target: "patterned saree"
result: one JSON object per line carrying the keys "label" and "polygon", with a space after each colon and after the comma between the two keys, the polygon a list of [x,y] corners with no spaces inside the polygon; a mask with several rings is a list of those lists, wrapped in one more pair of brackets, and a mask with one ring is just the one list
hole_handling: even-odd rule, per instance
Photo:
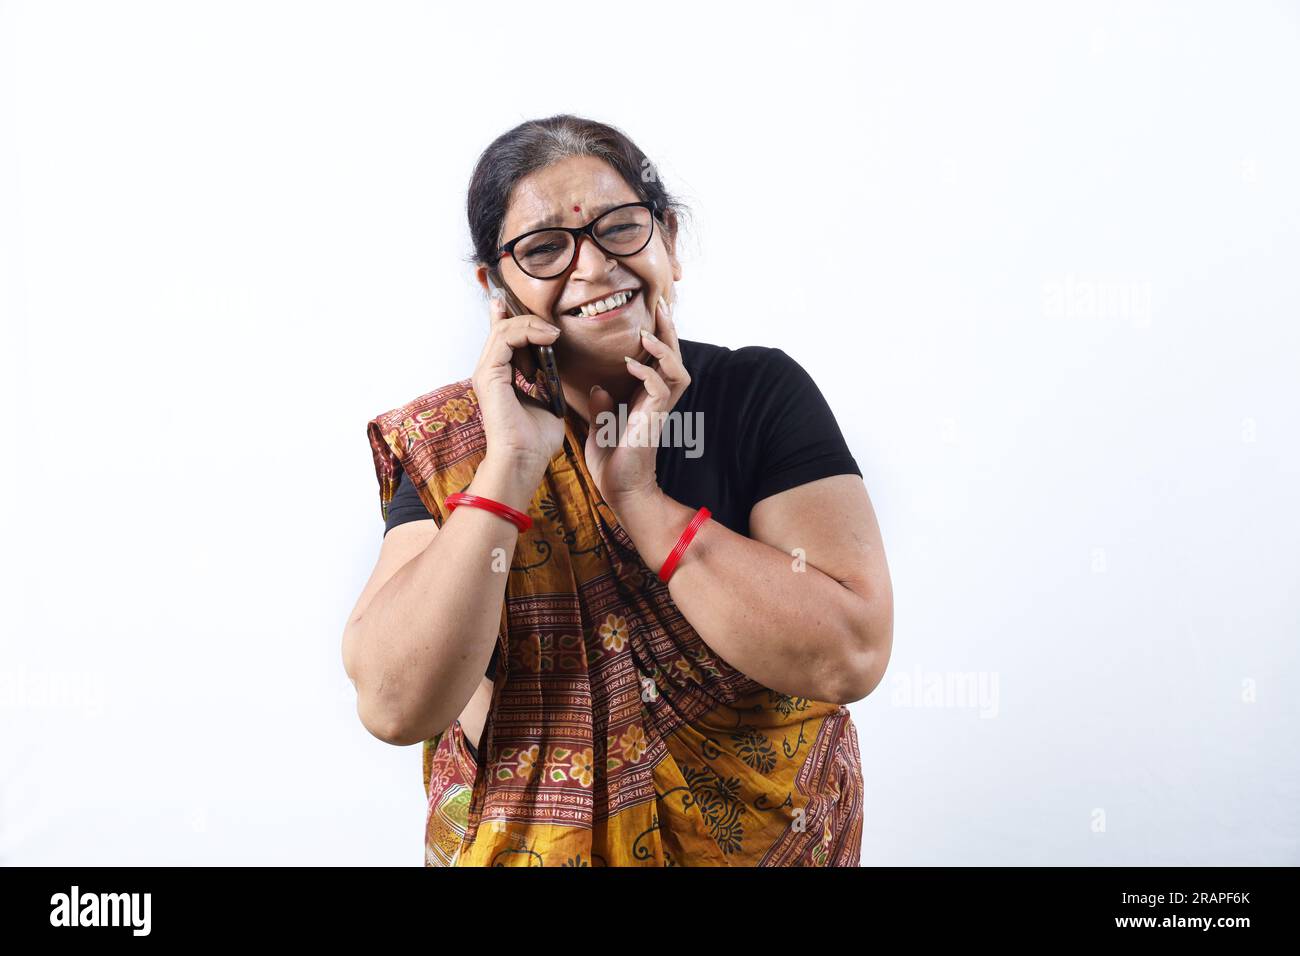
{"label": "patterned saree", "polygon": [[[563,448],[552,460],[528,508],[534,525],[519,537],[510,568],[498,639],[501,657],[477,762],[469,750],[459,721],[423,743],[426,866],[857,866],[861,851],[863,786],[856,732],[846,707],[771,691],[719,659],[678,610],[655,570],[646,566],[587,471],[583,454],[587,424],[570,410]],[[467,379],[435,390],[369,421],[368,431],[385,519],[400,468],[441,527],[448,516],[442,500],[468,486],[487,448],[472,382]],[[516,372],[516,388],[535,398],[543,388]]]}

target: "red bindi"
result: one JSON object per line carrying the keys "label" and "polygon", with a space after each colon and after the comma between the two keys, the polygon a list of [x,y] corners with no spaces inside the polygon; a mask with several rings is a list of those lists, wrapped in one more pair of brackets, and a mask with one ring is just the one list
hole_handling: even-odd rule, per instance
{"label": "red bindi", "polygon": [[578,212],[580,212],[580,206],[576,204],[573,208],[573,211]]}

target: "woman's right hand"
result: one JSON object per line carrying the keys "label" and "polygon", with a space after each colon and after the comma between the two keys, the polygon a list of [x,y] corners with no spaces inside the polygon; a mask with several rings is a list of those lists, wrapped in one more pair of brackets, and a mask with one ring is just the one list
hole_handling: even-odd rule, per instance
{"label": "woman's right hand", "polygon": [[505,304],[498,295],[489,299],[491,325],[488,337],[471,381],[481,410],[489,457],[540,481],[548,463],[563,446],[565,422],[541,405],[521,400],[515,389],[513,360],[516,350],[522,349],[519,367],[527,373],[536,368],[529,345],[552,345],[561,331],[542,317],[530,314],[508,317]]}

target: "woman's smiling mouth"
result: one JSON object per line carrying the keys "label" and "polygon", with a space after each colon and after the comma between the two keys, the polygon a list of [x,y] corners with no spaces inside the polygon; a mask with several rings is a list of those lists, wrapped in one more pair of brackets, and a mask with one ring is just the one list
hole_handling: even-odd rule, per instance
{"label": "woman's smiling mouth", "polygon": [[606,297],[588,302],[578,307],[568,310],[563,314],[570,317],[593,318],[601,318],[621,313],[627,305],[635,297],[636,289],[625,289],[614,293]]}

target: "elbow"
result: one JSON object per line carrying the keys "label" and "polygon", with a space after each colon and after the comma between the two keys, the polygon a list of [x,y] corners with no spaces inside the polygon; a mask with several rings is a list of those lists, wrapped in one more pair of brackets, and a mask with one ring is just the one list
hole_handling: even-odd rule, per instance
{"label": "elbow", "polygon": [[357,708],[358,718],[367,731],[378,740],[394,746],[403,747],[421,742],[425,737],[412,732],[400,714],[393,709],[377,705],[371,695],[364,693],[358,687]]}
{"label": "elbow", "polygon": [[399,727],[392,725],[384,725],[377,730],[366,728],[379,740],[396,747],[406,747],[421,743],[425,738],[405,732]]}
{"label": "elbow", "polygon": [[408,746],[423,739],[412,734],[401,715],[400,710],[375,693],[364,671],[358,645],[357,620],[349,620],[342,639],[342,661],[345,672],[356,691],[357,715],[364,728],[374,737],[386,743],[396,746]]}
{"label": "elbow", "polygon": [[892,649],[893,616],[892,601],[887,599],[869,603],[865,610],[855,617],[850,652],[838,672],[841,682],[834,702],[848,704],[867,698],[880,684],[886,672]]}
{"label": "elbow", "polygon": [[833,702],[845,705],[864,699],[872,693],[882,681],[887,665],[887,657],[882,660],[880,656],[871,652],[859,655],[841,671],[841,681]]}

